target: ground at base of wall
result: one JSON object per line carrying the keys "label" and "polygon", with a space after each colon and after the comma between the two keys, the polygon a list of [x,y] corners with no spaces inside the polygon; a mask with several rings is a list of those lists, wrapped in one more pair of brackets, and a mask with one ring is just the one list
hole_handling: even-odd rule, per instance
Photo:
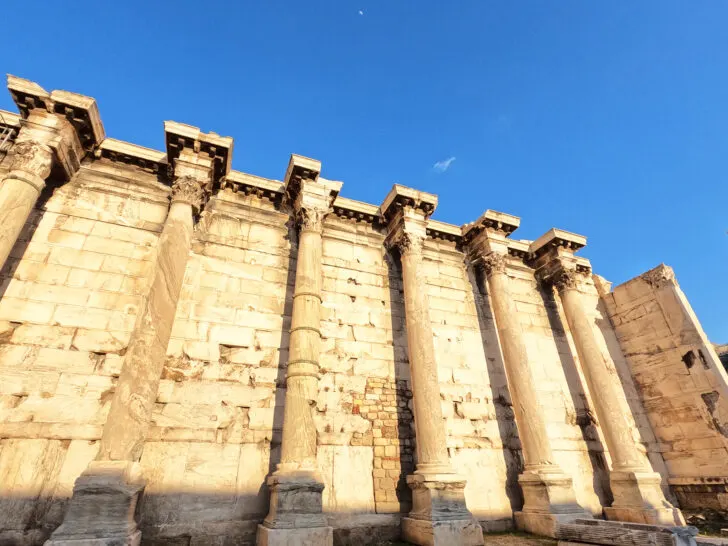
{"label": "ground at base of wall", "polygon": [[718,537],[728,539],[728,534],[720,531],[723,529],[728,529],[728,514],[713,510],[707,510],[699,512],[689,511],[682,510],[688,524],[697,527],[701,536]]}
{"label": "ground at base of wall", "polygon": [[[557,541],[550,539],[518,532],[508,532],[504,533],[484,533],[485,544],[488,546],[557,546]],[[399,541],[388,541],[380,544],[379,546],[411,546],[410,543]]]}

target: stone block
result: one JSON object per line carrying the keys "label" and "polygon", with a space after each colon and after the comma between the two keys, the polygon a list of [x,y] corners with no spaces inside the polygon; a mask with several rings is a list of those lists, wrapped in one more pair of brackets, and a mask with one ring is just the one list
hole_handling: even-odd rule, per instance
{"label": "stone block", "polygon": [[259,524],[256,542],[256,546],[333,546],[333,527],[328,527],[301,528],[293,529],[272,529]]}

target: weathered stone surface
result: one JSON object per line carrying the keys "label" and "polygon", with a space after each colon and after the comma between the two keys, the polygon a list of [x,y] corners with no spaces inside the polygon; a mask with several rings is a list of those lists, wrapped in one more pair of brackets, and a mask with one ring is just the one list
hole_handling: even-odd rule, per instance
{"label": "weathered stone surface", "polygon": [[[462,229],[429,218],[437,198],[399,185],[380,207],[340,197],[341,184],[322,179],[319,162],[295,156],[284,183],[230,170],[232,140],[178,123],[167,123],[166,153],[103,137],[93,99],[62,92],[47,93],[33,83],[10,78],[22,115],[11,115],[15,151],[0,157],[0,201],[5,194],[0,275],[0,541],[39,545],[63,522],[56,540],[134,543],[139,538],[129,514],[138,484],[118,468],[113,480],[93,459],[139,460],[147,485],[137,512],[145,543],[254,544],[259,525],[270,511],[262,540],[299,543],[306,534],[316,543],[358,544],[400,538],[403,524],[418,543],[479,540],[476,519],[487,531],[519,526],[553,537],[559,524],[587,514],[647,522],[675,518],[670,487],[682,505],[728,511],[727,422],[728,378],[668,267],[660,267],[617,288],[590,273],[590,262],[573,255],[586,239],[554,229],[534,243],[510,238],[518,219],[492,210]],[[578,298],[551,291],[549,279],[571,291],[573,279],[547,267],[557,257],[579,270]],[[32,205],[45,181],[53,189],[40,207]],[[273,470],[288,468],[288,479],[268,481]],[[639,468],[624,468],[623,461],[640,461]]]}

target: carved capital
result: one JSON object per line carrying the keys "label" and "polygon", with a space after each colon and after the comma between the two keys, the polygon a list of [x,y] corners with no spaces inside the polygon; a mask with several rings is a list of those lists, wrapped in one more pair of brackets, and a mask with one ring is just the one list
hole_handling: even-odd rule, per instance
{"label": "carved capital", "polygon": [[11,170],[16,170],[21,171],[35,175],[45,180],[51,172],[53,161],[53,152],[49,146],[33,140],[19,141],[12,147],[13,156],[11,164]]}
{"label": "carved capital", "polygon": [[394,244],[402,256],[411,254],[420,255],[422,254],[424,240],[423,236],[415,233],[403,232]]}
{"label": "carved capital", "polygon": [[199,211],[203,203],[205,197],[205,193],[199,182],[196,178],[189,176],[183,176],[176,179],[172,186],[172,203],[177,202],[189,203],[196,211]]}
{"label": "carved capital", "polygon": [[328,213],[329,209],[318,208],[314,207],[302,207],[297,209],[295,215],[296,223],[302,231],[312,231],[318,233],[322,233],[323,229],[323,223],[324,219]]}
{"label": "carved capital", "polygon": [[506,266],[507,262],[506,255],[498,252],[489,252],[483,256],[480,265],[483,269],[487,277],[489,277],[494,274],[502,273],[506,273]]}
{"label": "carved capital", "polygon": [[562,292],[569,289],[577,289],[580,275],[575,269],[570,269],[562,268],[557,271],[551,279],[551,282],[559,292]]}
{"label": "carved capital", "polygon": [[660,288],[669,284],[676,284],[674,272],[672,268],[661,263],[659,266],[641,275],[641,278],[654,288]]}

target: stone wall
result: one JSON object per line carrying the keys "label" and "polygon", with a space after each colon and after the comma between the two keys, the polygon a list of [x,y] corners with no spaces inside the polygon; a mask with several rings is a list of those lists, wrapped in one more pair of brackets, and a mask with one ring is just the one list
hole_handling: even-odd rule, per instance
{"label": "stone wall", "polygon": [[[2,403],[0,469],[5,500],[2,525],[5,535],[46,536],[60,521],[75,479],[94,457],[124,351],[151,278],[156,242],[166,214],[167,187],[143,169],[107,160],[88,161],[70,182],[58,186],[33,214],[4,269],[0,313],[4,332],[0,363]],[[268,506],[265,478],[278,460],[292,289],[295,273],[296,233],[276,191],[263,195],[223,190],[211,199],[198,221],[155,408],[141,463],[148,481],[140,511],[144,539],[236,536],[250,542]],[[325,481],[324,507],[340,538],[362,525],[380,529],[381,536],[397,536],[399,516],[411,508],[411,493],[404,480],[415,466],[415,440],[399,262],[384,249],[382,225],[331,214],[324,229],[321,379],[316,411],[319,468]],[[454,468],[467,478],[467,505],[488,531],[508,528],[523,501],[516,480],[521,467],[520,445],[488,297],[482,281],[468,266],[458,242],[434,236],[425,247],[426,276],[448,448]],[[610,499],[604,447],[591,412],[570,337],[553,294],[538,288],[531,269],[514,257],[510,268],[518,310],[557,462],[572,474],[579,503],[597,515]]]}
{"label": "stone wall", "polygon": [[604,301],[654,433],[655,441],[650,443],[650,450],[664,459],[670,483],[683,508],[727,510],[726,481],[728,474],[728,377],[712,345],[708,340],[671,270],[663,265],[655,269],[622,285],[616,287],[612,293],[606,295]]}
{"label": "stone wall", "polygon": [[4,536],[46,534],[59,524],[76,478],[96,453],[123,354],[148,285],[157,238],[168,209],[167,189],[148,173],[100,161],[84,165],[72,181],[55,189],[51,197],[33,212],[1,273],[0,324],[3,333],[0,351],[0,524]]}
{"label": "stone wall", "polygon": [[[0,159],[0,256],[9,253],[0,272],[0,543],[40,544],[53,534],[54,545],[67,544],[94,527],[88,511],[103,513],[94,532],[113,531],[110,542],[138,538],[137,524],[127,515],[135,509],[144,544],[254,544],[259,530],[279,538],[297,529],[299,492],[315,507],[304,514],[303,533],[333,533],[335,544],[362,544],[400,537],[402,520],[412,536],[431,534],[438,517],[479,544],[480,532],[510,529],[519,513],[524,528],[555,536],[552,515],[675,523],[682,518],[669,503],[668,478],[683,505],[720,506],[727,472],[724,454],[726,376],[679,288],[653,274],[609,291],[606,281],[592,275],[589,261],[573,254],[587,243],[585,237],[553,229],[534,242],[512,238],[520,219],[494,210],[462,228],[430,219],[438,197],[396,185],[380,207],[339,196],[342,184],[321,178],[319,161],[293,155],[284,183],[231,170],[232,139],[182,124],[165,122],[166,154],[104,137],[94,99],[60,91],[48,93],[32,82],[10,77],[11,92],[22,113],[6,124],[21,143]],[[147,483],[138,502],[140,475]]]}

